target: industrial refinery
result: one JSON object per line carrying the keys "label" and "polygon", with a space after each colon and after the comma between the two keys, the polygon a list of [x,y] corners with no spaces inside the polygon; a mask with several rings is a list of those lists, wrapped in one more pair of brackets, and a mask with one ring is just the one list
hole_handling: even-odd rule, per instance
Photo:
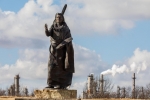
{"label": "industrial refinery", "polygon": [[28,91],[27,87],[23,88],[23,94],[20,93],[20,86],[19,82],[20,84],[19,80],[20,78],[19,74],[15,76],[14,79],[14,83],[8,88],[7,93],[8,96],[18,96],[23,95],[24,96],[28,96]]}
{"label": "industrial refinery", "polygon": [[110,80],[104,79],[104,75],[102,74],[101,74],[99,79],[97,79],[93,76],[95,75],[93,74],[88,75],[87,80],[86,87],[83,91],[83,98],[85,99],[100,98],[127,98],[138,99],[138,98],[142,99],[146,98],[146,94],[144,93],[144,89],[143,87],[139,88],[139,91],[137,92],[135,79],[136,81],[135,73],[133,73],[133,77],[132,78],[133,84],[131,86],[131,94],[129,93],[129,89],[127,89],[124,87],[117,86],[116,91],[117,92],[112,92],[111,89],[113,88],[113,84],[110,84],[112,83],[108,81]]}

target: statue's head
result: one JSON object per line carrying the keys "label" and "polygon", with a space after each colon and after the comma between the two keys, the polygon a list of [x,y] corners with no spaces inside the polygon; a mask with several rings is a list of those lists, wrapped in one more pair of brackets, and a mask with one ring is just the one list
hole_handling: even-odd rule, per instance
{"label": "statue's head", "polygon": [[64,17],[61,13],[56,13],[55,17],[55,21],[56,23],[60,23],[65,22]]}

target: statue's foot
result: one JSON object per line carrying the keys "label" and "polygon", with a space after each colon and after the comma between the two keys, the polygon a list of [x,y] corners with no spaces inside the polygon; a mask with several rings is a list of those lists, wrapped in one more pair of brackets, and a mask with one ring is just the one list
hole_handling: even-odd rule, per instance
{"label": "statue's foot", "polygon": [[55,89],[66,89],[66,87],[58,85],[58,86],[55,87]]}
{"label": "statue's foot", "polygon": [[55,87],[50,85],[46,87],[44,88],[53,88]]}
{"label": "statue's foot", "polygon": [[62,86],[59,85],[55,86],[55,89],[61,89],[61,87]]}

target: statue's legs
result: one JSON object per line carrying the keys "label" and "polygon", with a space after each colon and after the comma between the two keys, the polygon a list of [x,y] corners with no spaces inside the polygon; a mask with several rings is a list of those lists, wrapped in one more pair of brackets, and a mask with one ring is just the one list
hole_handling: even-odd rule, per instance
{"label": "statue's legs", "polygon": [[[48,74],[47,83],[49,87],[52,87],[59,86],[59,88],[65,88],[71,85],[72,81],[72,76],[73,76],[71,72],[66,71],[64,67],[65,65],[65,56],[63,56],[64,52],[62,52],[63,50],[60,51],[60,50],[56,53],[55,54],[55,56],[57,57],[55,57],[52,55],[49,56],[50,60],[49,58],[48,65]],[[57,54],[59,55],[56,56],[56,55]],[[58,58],[62,57],[61,58],[61,59]]]}

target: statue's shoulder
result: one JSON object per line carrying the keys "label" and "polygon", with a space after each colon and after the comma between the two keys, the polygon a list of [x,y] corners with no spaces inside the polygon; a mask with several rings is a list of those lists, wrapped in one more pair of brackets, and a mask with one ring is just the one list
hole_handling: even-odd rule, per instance
{"label": "statue's shoulder", "polygon": [[64,22],[64,28],[66,31],[70,31],[70,30],[67,24]]}

